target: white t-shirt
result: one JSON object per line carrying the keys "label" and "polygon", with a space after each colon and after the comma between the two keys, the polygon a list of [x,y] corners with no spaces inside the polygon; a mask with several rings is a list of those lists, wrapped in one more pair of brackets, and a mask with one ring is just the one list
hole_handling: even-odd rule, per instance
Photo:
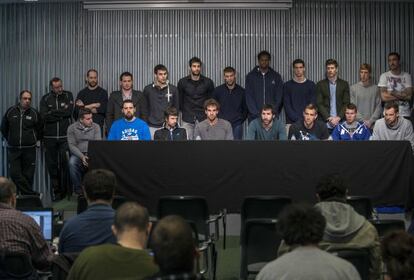
{"label": "white t-shirt", "polygon": [[[410,73],[402,72],[401,71],[400,75],[394,75],[389,71],[381,74],[379,82],[377,87],[386,87],[388,91],[395,91],[400,92],[408,88],[412,87],[412,82]],[[409,117],[411,114],[409,101],[398,100],[399,108],[399,112],[400,116]]]}

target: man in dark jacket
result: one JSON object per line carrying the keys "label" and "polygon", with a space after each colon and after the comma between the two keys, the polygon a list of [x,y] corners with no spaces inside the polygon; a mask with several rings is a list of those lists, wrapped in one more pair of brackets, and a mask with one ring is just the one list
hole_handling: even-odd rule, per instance
{"label": "man in dark jacket", "polygon": [[24,89],[20,94],[20,102],[16,105],[9,108],[6,112],[2,120],[1,129],[3,136],[8,142],[8,160],[11,178],[16,185],[19,193],[24,195],[29,194],[37,194],[32,190],[36,161],[36,142],[41,139],[43,126],[42,120],[38,111],[31,107],[32,92]]}
{"label": "man in dark jacket", "polygon": [[43,133],[46,162],[54,194],[54,199],[57,200],[62,198],[66,190],[67,158],[68,147],[67,136],[67,129],[72,121],[73,105],[74,107],[73,96],[71,92],[63,90],[62,80],[56,76],[50,82],[51,91],[43,96],[40,102],[40,113],[45,123]]}
{"label": "man in dark jacket", "polygon": [[180,140],[187,140],[187,134],[185,129],[178,126],[178,111],[175,107],[170,107],[166,109],[164,113],[165,119],[164,127],[156,131],[154,135],[154,140],[163,140],[167,141]]}
{"label": "man in dark jacket", "polygon": [[249,111],[249,122],[261,116],[261,109],[264,104],[270,104],[274,109],[277,117],[280,112],[282,105],[283,94],[282,93],[283,81],[280,74],[269,67],[271,56],[269,52],[265,51],[261,51],[258,55],[258,66],[255,66],[252,70],[246,77],[245,89],[247,106]]}

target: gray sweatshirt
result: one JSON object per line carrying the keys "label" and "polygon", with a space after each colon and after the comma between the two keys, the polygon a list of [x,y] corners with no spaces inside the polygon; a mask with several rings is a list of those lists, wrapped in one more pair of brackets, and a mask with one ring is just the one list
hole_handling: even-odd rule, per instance
{"label": "gray sweatshirt", "polygon": [[414,152],[414,136],[412,123],[408,120],[399,116],[397,124],[392,127],[387,125],[384,118],[381,119],[376,122],[374,127],[373,134],[371,140],[406,140],[410,141],[413,150]]}
{"label": "gray sweatshirt", "polygon": [[88,140],[101,140],[101,134],[99,125],[93,122],[91,127],[86,127],[82,125],[79,121],[77,121],[69,126],[67,132],[67,136],[69,148],[71,153],[76,156],[80,158],[88,151]]}
{"label": "gray sweatshirt", "polygon": [[380,118],[382,111],[380,94],[377,85],[371,84],[367,86],[363,86],[362,82],[358,82],[350,87],[350,101],[357,106],[357,120],[362,121],[368,120],[371,126],[377,119]]}

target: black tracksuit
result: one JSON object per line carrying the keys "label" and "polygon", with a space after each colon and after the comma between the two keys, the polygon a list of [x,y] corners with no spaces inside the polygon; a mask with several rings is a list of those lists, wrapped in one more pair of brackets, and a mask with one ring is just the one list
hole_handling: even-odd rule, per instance
{"label": "black tracksuit", "polygon": [[177,125],[174,129],[170,129],[165,126],[154,133],[154,140],[174,141],[177,140],[187,140],[187,136],[185,128],[181,128]]}

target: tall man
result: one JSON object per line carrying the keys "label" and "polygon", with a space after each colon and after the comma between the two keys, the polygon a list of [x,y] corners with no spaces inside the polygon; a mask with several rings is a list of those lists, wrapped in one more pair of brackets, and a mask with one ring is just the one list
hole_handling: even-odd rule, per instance
{"label": "tall man", "polygon": [[207,99],[211,98],[214,90],[214,84],[212,80],[202,75],[201,72],[202,63],[199,57],[192,57],[189,62],[190,75],[187,76],[179,80],[178,85],[180,103],[179,107],[182,113],[182,127],[186,129],[188,138],[190,140],[194,139],[194,130],[196,123],[203,121],[206,117],[204,113],[204,103]]}
{"label": "tall man", "polygon": [[376,120],[380,117],[382,109],[381,106],[381,100],[378,88],[371,80],[371,65],[364,63],[360,65],[359,73],[361,81],[351,86],[350,91],[350,101],[358,107],[357,120],[359,121],[363,121],[368,128],[372,128]]}
{"label": "tall man", "polygon": [[67,135],[67,130],[72,121],[73,105],[73,96],[71,92],[63,90],[62,80],[56,76],[50,82],[51,91],[43,96],[40,102],[40,113],[45,123],[43,133],[46,163],[51,180],[55,200],[62,198],[66,189],[66,184],[67,156],[66,154],[68,150]]}
{"label": "tall man", "polygon": [[272,105],[268,104],[264,104],[262,108],[261,113],[261,118],[254,119],[249,125],[246,140],[287,140],[286,131],[284,124],[276,118]]}
{"label": "tall man", "polygon": [[168,73],[167,68],[163,65],[160,64],[154,67],[154,82],[144,88],[141,108],[142,118],[149,126],[151,137],[154,138],[155,131],[163,126],[164,118],[164,111],[169,107],[174,107],[178,109],[179,103],[178,90],[174,85],[169,84],[168,77]]}
{"label": "tall man", "polygon": [[20,94],[20,102],[16,105],[9,108],[6,112],[2,120],[1,127],[2,136],[7,140],[8,148],[8,160],[10,172],[10,176],[16,185],[19,193],[24,195],[29,194],[37,194],[33,189],[33,184],[36,160],[36,142],[42,138],[43,122],[38,111],[31,107],[32,93],[27,90],[23,90]]}
{"label": "tall man", "polygon": [[299,119],[296,123],[292,124],[289,129],[288,139],[293,140],[327,140],[329,137],[329,133],[327,128],[325,124],[317,119],[318,115],[316,106],[312,104],[308,104],[305,108],[303,112],[303,119]]}
{"label": "tall man", "polygon": [[163,140],[167,141],[182,140],[187,140],[187,136],[186,131],[184,128],[179,127],[178,122],[178,110],[174,107],[170,107],[165,110],[164,114],[165,118],[165,122],[163,128],[159,129],[160,130],[155,131],[154,138],[154,140]]}
{"label": "tall man", "polygon": [[243,123],[246,118],[248,113],[245,96],[245,90],[240,86],[236,82],[236,70],[232,67],[228,66],[223,70],[224,78],[225,83],[219,86],[214,90],[213,97],[215,99],[219,102],[220,106],[218,117],[226,120],[230,122],[232,126],[234,139],[241,140],[243,136]]}
{"label": "tall man", "polygon": [[336,60],[332,59],[328,59],[325,64],[326,68],[326,79],[319,81],[316,86],[316,92],[317,104],[319,115],[324,122],[326,122],[328,129],[333,129],[343,118],[344,120],[345,106],[350,102],[349,83],[339,78],[338,77],[338,64]]}
{"label": "tall man", "polygon": [[139,118],[141,110],[140,106],[142,101],[142,93],[139,91],[133,90],[133,75],[129,72],[123,72],[120,76],[120,91],[113,91],[110,95],[108,102],[107,110],[106,115],[106,125],[109,132],[113,122],[118,119],[123,117],[122,110],[124,100],[132,100],[133,107],[136,108],[135,112],[135,116]]}
{"label": "tall man", "polygon": [[87,72],[85,81],[87,86],[79,92],[76,98],[74,114],[75,119],[79,119],[78,118],[79,109],[84,108],[91,110],[93,117],[93,122],[99,125],[103,135],[103,129],[107,107],[108,99],[108,94],[106,90],[102,88],[98,85],[98,74],[97,70],[93,69],[89,69]]}
{"label": "tall man", "polygon": [[250,73],[246,76],[246,80],[245,84],[246,88],[246,100],[249,113],[249,122],[261,116],[261,109],[264,104],[269,104],[273,106],[276,115],[278,115],[282,106],[282,99],[283,95],[282,91],[283,81],[280,74],[272,69],[269,65],[270,65],[271,56],[269,52],[265,51],[261,51],[258,55],[258,66],[255,66]]}
{"label": "tall man", "polygon": [[345,117],[345,121],[337,125],[332,132],[331,136],[333,140],[353,141],[368,140],[372,136],[370,131],[363,122],[357,121],[357,107],[351,103],[346,106]]}

